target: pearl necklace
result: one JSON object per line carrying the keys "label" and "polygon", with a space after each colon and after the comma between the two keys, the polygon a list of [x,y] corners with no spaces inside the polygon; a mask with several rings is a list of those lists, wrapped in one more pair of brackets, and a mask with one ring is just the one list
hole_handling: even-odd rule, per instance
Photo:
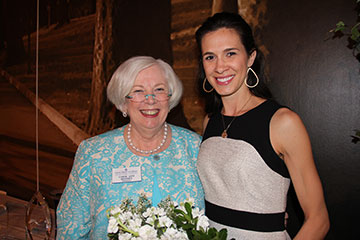
{"label": "pearl necklace", "polygon": [[127,136],[128,142],[132,149],[142,154],[151,154],[157,152],[165,143],[167,138],[168,130],[168,126],[166,122],[165,121],[164,130],[164,136],[159,146],[154,149],[150,150],[144,150],[140,149],[135,146],[134,145],[131,139],[131,126],[130,122],[128,126]]}

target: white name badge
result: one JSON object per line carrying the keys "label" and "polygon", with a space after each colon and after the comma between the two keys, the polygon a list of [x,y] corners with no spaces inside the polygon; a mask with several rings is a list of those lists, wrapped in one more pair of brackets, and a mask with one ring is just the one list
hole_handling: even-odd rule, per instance
{"label": "white name badge", "polygon": [[135,167],[121,168],[122,167],[115,169],[112,170],[112,183],[119,183],[134,182],[141,181],[141,167]]}

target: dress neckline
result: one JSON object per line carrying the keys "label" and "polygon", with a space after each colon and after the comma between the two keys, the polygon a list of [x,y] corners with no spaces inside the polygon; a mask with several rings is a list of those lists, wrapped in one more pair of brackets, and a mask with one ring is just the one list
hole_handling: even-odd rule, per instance
{"label": "dress neckline", "polygon": [[143,155],[133,152],[130,147],[126,144],[125,139],[125,129],[127,125],[127,124],[119,128],[120,132],[120,134],[122,134],[123,139],[126,150],[130,152],[135,156],[143,158],[153,159],[157,161],[158,161],[163,158],[164,155],[165,157],[170,150],[171,152],[174,147],[173,145],[174,143],[173,139],[174,129],[173,125],[168,123],[168,126],[171,130],[171,136],[170,143],[166,148],[159,152],[148,154],[150,155]]}
{"label": "dress neckline", "polygon": [[264,101],[253,108],[242,114],[233,116],[225,115],[221,113],[221,112],[220,110],[220,115],[221,115],[225,118],[235,118],[242,117],[249,114],[254,111],[262,107],[264,104],[269,102],[270,100],[268,100],[268,99]]}

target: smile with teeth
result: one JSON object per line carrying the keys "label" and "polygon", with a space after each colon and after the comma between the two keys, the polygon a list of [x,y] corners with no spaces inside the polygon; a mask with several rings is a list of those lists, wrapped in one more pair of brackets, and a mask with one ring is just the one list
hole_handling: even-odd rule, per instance
{"label": "smile with teeth", "polygon": [[160,111],[156,109],[153,109],[149,110],[141,110],[141,113],[145,115],[153,115],[151,116],[158,114],[159,112]]}
{"label": "smile with teeth", "polygon": [[232,76],[224,77],[216,77],[216,81],[220,82],[221,83],[227,83],[232,80],[235,75],[230,75]]}

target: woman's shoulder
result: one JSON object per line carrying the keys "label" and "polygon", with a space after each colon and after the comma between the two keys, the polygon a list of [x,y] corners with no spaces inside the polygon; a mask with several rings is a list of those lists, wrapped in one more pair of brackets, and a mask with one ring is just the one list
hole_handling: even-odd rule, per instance
{"label": "woman's shoulder", "polygon": [[272,125],[277,129],[281,129],[285,132],[294,130],[294,128],[302,127],[303,123],[299,115],[295,112],[290,109],[285,107],[280,107],[275,113],[271,121]]}
{"label": "woman's shoulder", "polygon": [[196,158],[198,153],[202,138],[199,134],[191,130],[181,127],[173,125],[170,125],[172,130],[172,140],[173,144],[172,147],[177,149],[175,150],[178,151],[182,152],[182,154],[191,155],[193,155],[195,159]]}
{"label": "woman's shoulder", "polygon": [[201,136],[197,133],[191,130],[181,127],[170,124],[172,131],[172,136],[175,138],[184,138],[193,140],[197,140],[199,141],[201,140]]}
{"label": "woman's shoulder", "polygon": [[84,140],[81,144],[84,145],[93,145],[102,144],[111,141],[113,141],[119,138],[123,138],[124,126],[119,128],[113,129],[95,136],[89,138]]}
{"label": "woman's shoulder", "polygon": [[275,112],[279,109],[286,108],[288,109],[288,107],[279,103],[279,102],[273,99],[261,99],[259,103],[253,110],[261,112],[265,111],[268,112]]}

